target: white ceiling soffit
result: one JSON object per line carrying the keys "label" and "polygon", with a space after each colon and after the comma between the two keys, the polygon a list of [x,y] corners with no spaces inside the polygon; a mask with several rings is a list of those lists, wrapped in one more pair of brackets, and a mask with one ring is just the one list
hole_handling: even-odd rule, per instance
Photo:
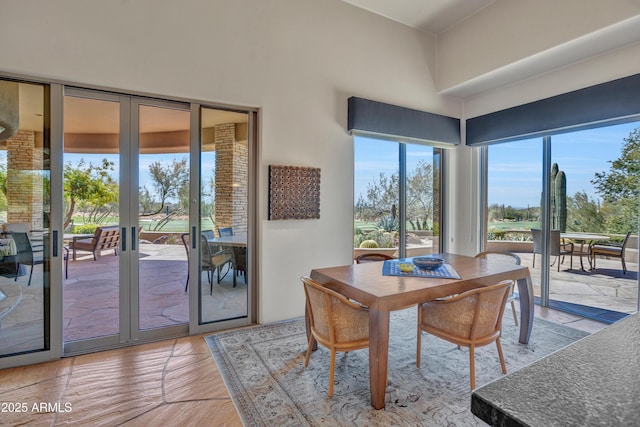
{"label": "white ceiling soffit", "polygon": [[437,35],[453,25],[458,23],[492,3],[495,0],[342,0],[360,8],[425,32]]}
{"label": "white ceiling soffit", "polygon": [[614,50],[640,42],[640,16],[636,16],[565,43],[497,69],[458,85],[444,89],[439,93],[464,98],[531,78],[605,53]]}

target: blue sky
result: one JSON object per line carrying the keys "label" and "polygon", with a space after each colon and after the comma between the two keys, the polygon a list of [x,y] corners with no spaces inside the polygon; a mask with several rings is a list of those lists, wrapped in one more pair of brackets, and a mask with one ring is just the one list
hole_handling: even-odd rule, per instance
{"label": "blue sky", "polygon": [[[609,171],[610,165],[608,161],[618,159],[624,139],[634,129],[640,126],[639,122],[624,124],[552,136],[552,161],[557,163],[567,176],[567,194],[572,197],[577,191],[586,192],[593,200],[598,197],[591,182],[596,172]],[[516,207],[539,206],[542,181],[542,138],[489,146],[489,179],[488,202],[509,205]],[[366,195],[367,184],[378,177],[381,171],[388,176],[397,171],[398,159],[397,143],[360,137],[355,137],[354,142],[355,169],[354,190],[354,201],[358,200],[360,194]],[[431,162],[432,148],[423,146],[409,145],[407,155],[408,169],[412,170],[420,159]]]}
{"label": "blue sky", "polygon": [[[624,140],[640,123],[636,122],[552,136],[552,162],[558,163],[560,169],[564,171],[567,177],[567,195],[572,196],[577,192],[586,192],[592,200],[599,199],[591,181],[597,172],[610,171],[610,161],[617,159],[620,155]],[[489,178],[488,200],[489,204],[503,204],[515,207],[539,206],[542,182],[542,138],[520,141],[489,146]]]}

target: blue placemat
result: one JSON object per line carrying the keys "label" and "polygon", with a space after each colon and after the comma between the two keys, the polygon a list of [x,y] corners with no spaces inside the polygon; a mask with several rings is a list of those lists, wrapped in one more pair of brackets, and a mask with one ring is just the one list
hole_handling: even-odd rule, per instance
{"label": "blue placemat", "polygon": [[420,269],[416,267],[412,272],[405,273],[399,269],[398,264],[403,263],[413,263],[411,258],[406,259],[390,260],[385,260],[383,265],[382,274],[389,276],[398,276],[417,277],[432,278],[461,279],[460,275],[455,270],[450,264],[444,264],[438,268],[433,270]]}

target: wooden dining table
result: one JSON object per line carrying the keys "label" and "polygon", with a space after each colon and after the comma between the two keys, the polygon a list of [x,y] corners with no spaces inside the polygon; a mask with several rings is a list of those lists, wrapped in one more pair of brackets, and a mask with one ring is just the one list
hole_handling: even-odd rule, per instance
{"label": "wooden dining table", "polygon": [[[384,408],[385,389],[387,384],[390,312],[406,308],[419,303],[485,286],[492,285],[507,279],[516,280],[519,293],[521,319],[519,342],[528,343],[533,323],[534,301],[532,282],[528,267],[519,265],[453,254],[444,253],[431,255],[441,258],[459,274],[460,279],[432,278],[382,275],[383,262],[377,262],[313,269],[310,275],[313,280],[369,307],[369,356],[371,403],[376,410]],[[307,320],[307,333],[310,337],[309,323]],[[406,325],[411,328],[417,325]]]}

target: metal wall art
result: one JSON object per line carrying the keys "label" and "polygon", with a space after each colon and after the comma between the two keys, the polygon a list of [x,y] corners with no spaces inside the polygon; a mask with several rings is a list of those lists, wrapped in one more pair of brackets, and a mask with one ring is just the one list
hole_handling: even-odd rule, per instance
{"label": "metal wall art", "polygon": [[292,219],[320,219],[320,168],[269,165],[269,220]]}

